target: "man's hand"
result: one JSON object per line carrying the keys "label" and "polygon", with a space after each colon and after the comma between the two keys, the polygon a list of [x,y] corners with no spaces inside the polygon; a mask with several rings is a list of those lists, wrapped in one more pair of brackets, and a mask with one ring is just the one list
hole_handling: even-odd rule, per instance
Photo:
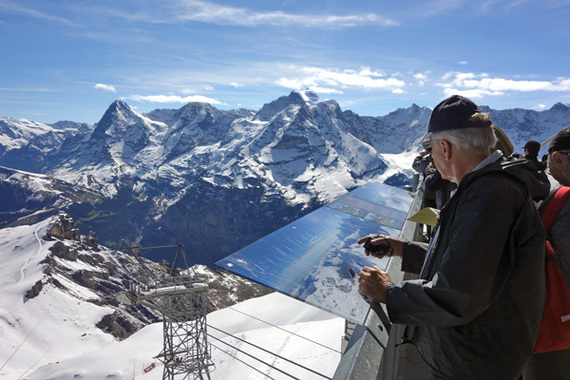
{"label": "man's hand", "polygon": [[369,256],[371,255],[378,258],[382,258],[386,256],[402,256],[403,250],[404,240],[397,238],[391,237],[384,235],[371,235],[360,238],[357,242],[357,244],[364,244],[370,237],[371,239],[370,244],[375,245],[387,244],[389,247],[384,254],[379,254],[373,251],[365,250],[366,255]]}
{"label": "man's hand", "polygon": [[374,301],[379,302],[386,303],[386,290],[389,285],[393,284],[388,274],[376,267],[363,267],[359,274],[359,290],[373,299]]}

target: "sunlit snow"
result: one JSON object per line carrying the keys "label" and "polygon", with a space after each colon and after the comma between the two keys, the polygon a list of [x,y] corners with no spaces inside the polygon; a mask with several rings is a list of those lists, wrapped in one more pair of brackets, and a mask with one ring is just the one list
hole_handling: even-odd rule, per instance
{"label": "sunlit snow", "polygon": [[[65,293],[53,286],[46,285],[38,296],[31,299],[25,298],[25,293],[42,277],[45,264],[40,263],[45,257],[52,242],[42,240],[49,226],[46,221],[34,225],[0,229],[0,259],[2,263],[0,279],[0,379],[58,380],[69,379],[162,379],[163,366],[155,357],[162,349],[162,322],[150,325],[121,342],[94,326],[103,316],[114,311],[108,307],[101,307],[86,301],[96,296],[62,277],[57,277],[73,294]],[[247,379],[290,378],[263,362],[302,379],[321,379],[314,372],[332,376],[340,359],[340,351],[344,327],[344,320],[278,293],[273,293],[266,296],[246,301],[228,308],[211,313],[207,316],[209,340],[211,344],[211,378],[222,380],[237,378]],[[263,361],[256,361],[238,351],[240,349]],[[244,342],[253,344],[277,355],[271,355]],[[310,369],[315,372],[307,371],[294,363]]]}

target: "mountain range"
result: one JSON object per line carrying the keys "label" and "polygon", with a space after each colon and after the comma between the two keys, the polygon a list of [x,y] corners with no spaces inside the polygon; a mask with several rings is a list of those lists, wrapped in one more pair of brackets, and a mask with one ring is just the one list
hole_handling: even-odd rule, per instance
{"label": "mountain range", "polygon": [[[48,125],[26,120],[0,118],[0,228],[34,223],[63,211],[71,215],[79,229],[95,232],[103,244],[110,247],[183,243],[193,264],[209,265],[363,184],[373,180],[396,186],[411,184],[414,173],[410,163],[418,149],[418,141],[426,130],[431,108],[413,105],[376,117],[358,115],[349,110],[342,110],[335,100],[320,100],[316,93],[309,91],[295,91],[266,104],[257,111],[243,109],[223,111],[204,103],[190,103],[179,109],[158,109],[148,113],[138,113],[122,100],[114,101],[95,125],[69,121],[63,121]],[[483,110],[491,113],[493,122],[506,130],[519,153],[527,139],[545,141],[570,121],[570,105],[558,103],[548,110],[538,111],[521,109],[495,110],[482,105]],[[158,251],[148,257],[156,261],[167,258],[166,252]]]}

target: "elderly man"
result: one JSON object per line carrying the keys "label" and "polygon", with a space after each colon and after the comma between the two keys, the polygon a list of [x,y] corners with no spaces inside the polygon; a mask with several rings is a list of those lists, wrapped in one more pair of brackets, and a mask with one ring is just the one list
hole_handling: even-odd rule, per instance
{"label": "elderly man", "polygon": [[[553,380],[570,378],[570,348],[563,348],[568,346],[568,342],[550,346],[547,351],[533,354],[524,373],[524,380],[546,379]],[[542,216],[545,209],[555,194],[564,186],[570,186],[570,125],[556,134],[551,141],[549,147],[548,170],[553,178],[562,185],[553,190],[550,197],[539,206],[539,210]],[[570,288],[570,198],[567,198],[556,216],[548,234],[549,240],[559,259],[557,262],[568,288]],[[566,329],[570,329],[570,320],[563,324],[567,324]]]}
{"label": "elderly man", "polygon": [[[530,190],[528,184],[544,191],[543,184],[534,183],[536,169],[526,161],[505,163],[499,150],[490,153],[496,142],[489,115],[467,98],[455,95],[437,105],[430,116],[427,136],[423,144],[425,149],[429,150],[442,177],[457,184],[458,189],[442,210],[430,245],[374,234],[370,243],[379,245],[389,240],[391,247],[390,254],[402,256],[402,270],[419,273],[419,279],[393,283],[387,273],[377,268],[364,267],[359,274],[360,290],[377,302],[386,303],[390,320],[395,323],[408,325],[407,331],[413,330],[411,338],[429,367],[431,379],[519,379],[526,363],[531,356],[540,325],[544,301],[544,230],[532,197],[548,195],[548,186],[545,194],[537,194]],[[365,236],[358,243],[367,241]]]}

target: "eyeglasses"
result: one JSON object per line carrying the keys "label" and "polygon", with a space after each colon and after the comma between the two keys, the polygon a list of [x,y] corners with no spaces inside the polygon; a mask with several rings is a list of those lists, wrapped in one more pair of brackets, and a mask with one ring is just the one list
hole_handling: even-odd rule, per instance
{"label": "eyeglasses", "polygon": [[437,141],[440,141],[440,139],[437,139],[433,140],[428,140],[421,143],[424,150],[429,154],[433,153],[432,152],[433,147],[432,144]]}

